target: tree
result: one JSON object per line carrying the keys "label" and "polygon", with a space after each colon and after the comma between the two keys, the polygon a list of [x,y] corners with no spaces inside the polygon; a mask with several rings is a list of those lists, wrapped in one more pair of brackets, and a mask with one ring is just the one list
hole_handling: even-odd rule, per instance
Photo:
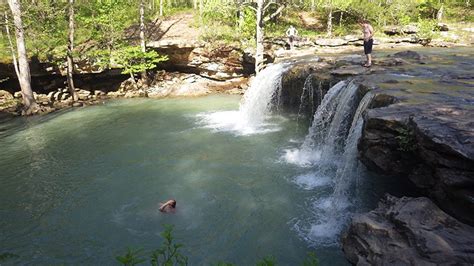
{"label": "tree", "polygon": [[257,74],[264,66],[264,23],[269,21],[275,18],[280,15],[282,11],[285,7],[285,5],[279,5],[277,9],[272,13],[265,17],[265,11],[267,11],[271,5],[276,3],[270,0],[265,6],[265,0],[257,0],[257,6],[255,10],[256,12],[256,42],[255,65],[255,70]]}
{"label": "tree", "polygon": [[23,23],[21,16],[21,8],[20,4],[18,0],[8,0],[9,6],[13,15],[16,36],[16,40],[18,55],[18,68],[19,72],[18,79],[20,84],[24,107],[24,113],[27,115],[35,113],[39,108],[34,98],[33,93],[31,86],[31,77],[30,70],[28,62],[27,53],[25,44]]}
{"label": "tree", "polygon": [[255,70],[257,74],[263,67],[264,59],[264,25],[263,21],[264,5],[264,0],[257,0],[256,21],[256,43],[255,64]]}
{"label": "tree", "polygon": [[[144,23],[145,17],[145,5],[144,0],[140,0],[140,11],[139,9],[140,17],[140,35],[139,33],[140,39],[140,43],[141,51],[144,53],[146,53],[146,49],[145,32],[145,21]],[[142,80],[145,81],[146,81],[147,77],[147,74],[145,69],[141,74],[142,74]]]}
{"label": "tree", "polygon": [[70,94],[74,102],[78,100],[78,96],[75,90],[73,78],[74,66],[73,56],[74,38],[74,0],[69,0],[69,32],[68,36],[67,57],[67,83]]}
{"label": "tree", "polygon": [[17,77],[19,77],[19,71],[18,64],[15,53],[13,43],[11,39],[9,27],[9,24],[8,15],[6,11],[4,12],[5,22],[5,28],[8,41],[11,54],[14,67]]}
{"label": "tree", "polygon": [[159,55],[156,51],[143,52],[141,47],[135,46],[129,46],[115,52],[113,60],[123,69],[122,74],[129,74],[136,88],[138,87],[135,78],[135,74],[141,73],[147,70],[155,68],[157,63],[168,60],[168,57]]}

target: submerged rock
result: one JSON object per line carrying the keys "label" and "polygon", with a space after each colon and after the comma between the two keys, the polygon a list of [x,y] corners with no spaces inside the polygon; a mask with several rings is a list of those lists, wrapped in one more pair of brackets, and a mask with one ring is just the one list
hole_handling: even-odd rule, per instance
{"label": "submerged rock", "polygon": [[458,221],[445,213],[426,197],[410,198],[406,197],[398,198],[388,195],[379,204],[376,209],[368,213],[356,215],[353,219],[348,230],[342,238],[342,247],[349,261],[354,264],[363,265],[472,265],[474,261],[474,228]]}
{"label": "submerged rock", "polygon": [[414,51],[406,50],[408,51],[404,51],[396,53],[392,56],[394,57],[406,59],[420,61],[420,62],[426,58],[420,54]]}

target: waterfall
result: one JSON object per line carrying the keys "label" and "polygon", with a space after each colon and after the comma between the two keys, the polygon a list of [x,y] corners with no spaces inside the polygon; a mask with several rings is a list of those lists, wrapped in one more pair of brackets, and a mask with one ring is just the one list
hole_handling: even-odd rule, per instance
{"label": "waterfall", "polygon": [[[308,166],[312,165],[321,159],[323,150],[334,149],[330,146],[335,144],[342,136],[343,130],[347,120],[350,115],[350,111],[355,108],[355,97],[358,87],[353,82],[341,81],[329,89],[315,112],[312,124],[306,137],[302,145],[299,149],[287,150],[284,157],[286,161],[303,166]],[[324,154],[324,156],[329,156],[332,154]],[[322,150],[321,147],[327,147]]]}
{"label": "waterfall", "polygon": [[348,137],[346,138],[344,147],[343,160],[343,166],[339,168],[336,174],[333,196],[334,207],[337,207],[342,199],[350,197],[350,190],[352,185],[357,182],[358,176],[354,177],[353,175],[358,163],[357,158],[357,144],[362,134],[363,124],[364,121],[362,115],[374,97],[373,92],[367,92],[360,102],[353,118]]}
{"label": "waterfall", "polygon": [[272,101],[276,93],[281,95],[282,85],[282,77],[290,65],[287,63],[272,64],[259,73],[252,82],[248,90],[245,92],[243,101],[239,109],[239,111],[245,123],[250,126],[258,126],[264,121],[272,107]]}
{"label": "waterfall", "polygon": [[288,63],[278,63],[267,67],[256,75],[249,88],[245,93],[238,111],[225,111],[200,114],[198,116],[200,119],[199,123],[205,127],[210,128],[216,131],[230,131],[240,135],[245,135],[270,132],[279,130],[278,126],[274,124],[268,119],[273,105],[279,105],[282,92],[282,77],[291,65]]}
{"label": "waterfall", "polygon": [[359,86],[352,81],[341,81],[332,87],[324,97],[314,116],[314,120],[304,141],[299,149],[287,150],[284,157],[289,162],[307,167],[311,166],[310,172],[295,177],[293,181],[304,189],[316,189],[318,196],[310,199],[309,215],[293,221],[293,226],[299,235],[311,244],[320,245],[336,245],[338,241],[338,236],[349,218],[354,208],[355,197],[354,192],[357,181],[357,144],[362,132],[363,124],[363,114],[374,97],[372,93],[366,93],[361,100]]}

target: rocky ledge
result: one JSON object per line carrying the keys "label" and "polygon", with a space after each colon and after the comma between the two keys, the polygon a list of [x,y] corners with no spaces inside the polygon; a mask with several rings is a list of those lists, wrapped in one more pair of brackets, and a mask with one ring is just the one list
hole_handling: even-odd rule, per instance
{"label": "rocky ledge", "polygon": [[376,209],[368,213],[355,215],[349,229],[342,239],[342,245],[348,259],[352,263],[358,265],[472,265],[474,261],[474,228],[462,223],[443,212],[431,201],[426,197],[414,198],[398,198],[388,195],[379,203]]}
{"label": "rocky ledge", "polygon": [[474,135],[472,131],[474,125],[472,119],[474,112],[473,108],[465,109],[455,104],[439,103],[415,105],[401,103],[382,108],[371,109],[366,115],[366,122],[359,146],[361,160],[371,169],[398,178],[408,178],[420,192],[434,200],[441,208],[462,221],[472,224],[474,223]]}
{"label": "rocky ledge", "polygon": [[401,52],[387,57],[394,60],[389,67],[380,64],[380,57],[376,65],[385,69],[355,74],[363,85],[371,89],[375,96],[364,115],[364,125],[362,135],[358,144],[359,158],[369,170],[375,171],[406,184],[407,195],[424,196],[420,198],[397,198],[388,196],[381,201],[377,209],[368,213],[356,215],[353,219],[348,230],[343,237],[343,249],[351,263],[364,265],[472,265],[474,261],[474,139],[474,111],[472,107],[474,102],[474,76],[470,70],[474,65],[472,58],[472,50],[460,50],[467,55],[458,54],[454,51],[445,51],[451,55],[435,53],[419,53],[412,51]]}

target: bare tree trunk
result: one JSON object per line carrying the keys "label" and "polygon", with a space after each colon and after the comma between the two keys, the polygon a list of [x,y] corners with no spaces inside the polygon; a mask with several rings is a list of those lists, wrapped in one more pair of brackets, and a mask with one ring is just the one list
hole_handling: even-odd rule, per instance
{"label": "bare tree trunk", "polygon": [[197,0],[193,0],[193,8],[196,10],[198,7]]}
{"label": "bare tree trunk", "polygon": [[330,36],[332,35],[332,25],[333,13],[332,6],[329,10],[327,25],[327,35]]}
{"label": "bare tree trunk", "polygon": [[203,4],[203,0],[199,0],[199,14],[201,23],[202,25],[202,20],[203,8],[204,8]]}
{"label": "bare tree trunk", "polygon": [[19,69],[18,67],[18,63],[16,57],[12,40],[10,34],[8,16],[6,10],[4,14],[5,18],[5,27],[6,33],[8,40],[11,53],[12,57],[13,64],[14,66],[15,72],[18,78],[20,75]]}
{"label": "bare tree trunk", "polygon": [[239,30],[242,30],[244,23],[244,2],[243,0],[239,0],[238,3],[238,21],[237,25]]}
{"label": "bare tree trunk", "polygon": [[315,2],[315,0],[312,0],[311,3],[311,11],[314,12],[315,10],[315,5],[316,7]]}
{"label": "bare tree trunk", "polygon": [[21,8],[20,4],[18,0],[8,0],[8,3],[13,15],[18,55],[19,74],[18,79],[20,84],[25,110],[24,110],[27,115],[34,113],[39,108],[34,98],[33,93],[31,86],[31,77],[30,70],[28,62],[26,49],[25,45],[23,25],[21,15]]}
{"label": "bare tree trunk", "polygon": [[[146,51],[145,32],[145,23],[144,18],[145,14],[145,5],[144,0],[140,0],[140,42],[141,50],[144,54]],[[141,75],[142,81],[146,83],[147,78],[147,74],[146,70],[141,73]]]}
{"label": "bare tree trunk", "polygon": [[159,14],[161,18],[163,15],[163,0],[160,0]]}
{"label": "bare tree trunk", "polygon": [[339,23],[339,27],[343,26],[342,25],[343,17],[343,11],[340,11]]}
{"label": "bare tree trunk", "polygon": [[257,0],[256,22],[256,43],[255,64],[255,69],[256,73],[260,73],[258,72],[263,68],[264,60],[264,27],[263,18],[264,0]]}
{"label": "bare tree trunk", "polygon": [[444,8],[444,4],[443,6],[442,4],[436,15],[436,18],[438,22],[441,22],[443,17]]}
{"label": "bare tree trunk", "polygon": [[67,57],[67,83],[70,94],[71,95],[74,102],[78,100],[78,96],[75,90],[74,82],[73,78],[74,66],[73,58],[74,38],[74,0],[69,0],[69,34],[68,38]]}

